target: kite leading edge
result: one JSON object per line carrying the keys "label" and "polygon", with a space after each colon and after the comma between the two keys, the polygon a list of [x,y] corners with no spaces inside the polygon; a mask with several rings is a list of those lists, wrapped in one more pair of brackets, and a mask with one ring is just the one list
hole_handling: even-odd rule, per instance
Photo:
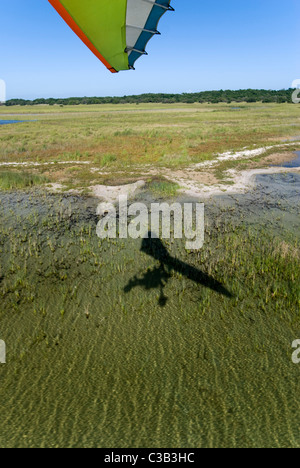
{"label": "kite leading edge", "polygon": [[175,11],[170,5],[171,0],[84,0],[48,0],[75,33],[112,73],[116,73],[122,70],[134,69],[134,65],[137,59],[148,54],[145,50],[147,44],[154,35],[160,34],[157,30],[158,22],[167,11]]}

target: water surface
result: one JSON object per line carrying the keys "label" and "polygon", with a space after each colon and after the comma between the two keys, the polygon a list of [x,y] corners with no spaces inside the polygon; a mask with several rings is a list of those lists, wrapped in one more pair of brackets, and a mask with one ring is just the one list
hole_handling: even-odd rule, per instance
{"label": "water surface", "polygon": [[[141,240],[102,242],[95,236],[97,199],[68,196],[52,196],[41,193],[0,193],[0,338],[7,343],[7,365],[0,366],[1,396],[0,447],[300,447],[299,368],[291,362],[291,342],[300,337],[299,310],[288,306],[288,298],[281,301],[282,286],[261,283],[272,268],[272,258],[264,262],[264,250],[257,260],[257,272],[250,272],[242,262],[250,231],[257,230],[262,233],[253,247],[266,248],[266,235],[291,243],[300,238],[300,174],[277,174],[258,177],[256,190],[243,195],[217,197],[206,204],[207,235],[203,254],[185,254],[180,244],[166,244],[166,248],[172,255],[216,278],[235,295],[232,299],[193,282],[182,274],[164,272],[163,280],[158,281],[159,263],[141,251]],[[228,253],[236,260],[225,279],[223,258],[235,237],[239,238],[241,232],[247,233],[239,249]],[[159,305],[159,285],[163,281],[165,303]],[[265,287],[255,289],[256,281]]]}
{"label": "water surface", "polygon": [[13,124],[22,123],[25,121],[15,120],[0,120],[0,125],[6,125]]}
{"label": "water surface", "polygon": [[300,167],[300,151],[296,152],[296,158],[293,160],[282,164],[278,167],[291,168],[296,168]]}

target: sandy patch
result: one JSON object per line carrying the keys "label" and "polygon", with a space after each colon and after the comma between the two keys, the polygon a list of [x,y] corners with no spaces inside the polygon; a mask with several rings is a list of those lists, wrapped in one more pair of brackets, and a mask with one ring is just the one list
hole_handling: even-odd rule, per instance
{"label": "sandy patch", "polygon": [[58,193],[62,191],[64,188],[65,187],[61,184],[57,183],[46,184],[46,189],[54,193]]}
{"label": "sandy patch", "polygon": [[84,189],[71,189],[66,191],[66,186],[60,183],[51,183],[46,185],[46,190],[54,194],[59,194],[63,192],[72,195],[81,195]]}
{"label": "sandy patch", "polygon": [[[233,180],[234,184],[231,188],[237,193],[240,192],[244,192],[250,189],[255,187],[255,178],[257,175],[278,174],[296,173],[300,173],[300,168],[291,168],[274,167],[267,169],[254,169],[242,171],[239,172],[235,170],[230,170],[226,172],[229,177],[229,179]],[[229,189],[230,192],[230,186]]]}
{"label": "sandy patch", "polygon": [[119,186],[96,185],[89,187],[95,197],[102,199],[105,203],[115,203],[119,201],[119,197],[127,196],[128,198],[132,198],[136,194],[146,185],[146,181],[141,180],[140,181],[130,184]]}
{"label": "sandy patch", "polygon": [[254,188],[255,188],[255,178],[257,175],[274,174],[300,173],[300,168],[292,168],[290,169],[278,167],[274,167],[267,169],[253,169],[242,171],[231,169],[225,172],[226,176],[225,182],[228,182],[228,185],[219,183],[212,185],[199,184],[194,180],[189,180],[173,177],[172,181],[177,183],[182,187],[180,191],[186,195],[198,198],[206,198],[217,195],[221,195],[227,193],[235,194],[244,193]]}
{"label": "sandy patch", "polygon": [[60,165],[69,165],[67,164],[76,165],[88,165],[91,163],[88,161],[50,161],[48,162],[41,163],[35,162],[4,162],[0,163],[0,167],[39,167],[43,166]]}
{"label": "sandy patch", "polygon": [[213,185],[218,183],[219,181],[215,176],[214,174],[209,172],[203,171],[196,171],[192,172],[192,171],[187,172],[182,170],[174,172],[175,171],[166,170],[164,173],[164,177],[168,179],[173,181],[175,177],[177,180],[186,181],[191,181],[191,180],[200,184],[207,185]]}
{"label": "sandy patch", "polygon": [[247,162],[247,165],[249,169],[253,169],[257,168],[259,169],[265,167],[282,165],[282,164],[291,162],[297,158],[297,155],[293,152],[288,152],[284,153],[275,153],[264,157],[259,161],[251,161]]}
{"label": "sandy patch", "polygon": [[288,144],[283,144],[264,147],[250,150],[245,148],[238,152],[228,152],[222,153],[217,155],[216,159],[210,161],[206,161],[196,164],[192,166],[187,170],[192,171],[196,169],[215,167],[220,162],[237,160],[250,159],[264,154],[273,149],[286,148],[293,146],[295,146],[295,143],[286,143]]}
{"label": "sandy patch", "polygon": [[[278,165],[282,164],[287,163],[294,160],[297,156],[293,152],[290,152],[286,153],[275,153],[264,158],[263,161],[265,163],[273,165]],[[259,164],[261,163],[256,163]]]}

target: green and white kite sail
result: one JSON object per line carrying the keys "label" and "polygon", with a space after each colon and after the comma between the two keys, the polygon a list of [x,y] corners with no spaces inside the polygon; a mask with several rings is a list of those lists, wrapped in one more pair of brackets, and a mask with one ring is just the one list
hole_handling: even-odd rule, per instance
{"label": "green and white kite sail", "polygon": [[157,30],[158,22],[165,12],[173,10],[170,4],[171,0],[48,0],[71,28],[90,49],[106,66],[113,73],[123,70],[133,69],[137,59],[146,53],[145,49],[148,42],[153,36],[159,34]]}

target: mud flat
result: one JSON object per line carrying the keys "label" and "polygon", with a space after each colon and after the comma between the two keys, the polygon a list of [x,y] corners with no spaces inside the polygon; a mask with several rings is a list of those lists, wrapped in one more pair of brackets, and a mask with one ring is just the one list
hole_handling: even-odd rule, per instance
{"label": "mud flat", "polygon": [[300,168],[281,168],[258,169],[246,170],[244,171],[228,170],[226,174],[228,176],[227,180],[231,183],[228,185],[220,184],[216,183],[211,185],[198,184],[192,181],[188,182],[184,179],[178,178],[172,178],[172,182],[177,182],[181,187],[181,192],[187,196],[203,198],[229,193],[229,194],[244,193],[255,188],[256,184],[257,176],[262,175],[279,174],[300,173]]}

